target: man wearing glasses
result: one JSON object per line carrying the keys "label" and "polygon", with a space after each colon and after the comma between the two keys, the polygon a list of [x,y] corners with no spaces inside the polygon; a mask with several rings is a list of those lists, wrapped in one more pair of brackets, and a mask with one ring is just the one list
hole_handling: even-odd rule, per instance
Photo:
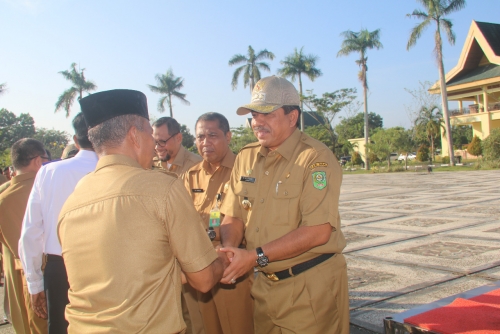
{"label": "man wearing glasses", "polygon": [[[58,216],[63,205],[81,178],[95,169],[98,159],[88,138],[87,125],[81,112],[72,121],[75,132],[74,140],[80,151],[74,158],[48,164],[42,167],[36,176],[34,184],[30,194],[22,226],[21,237],[19,241],[19,256],[25,273],[32,305],[36,314],[42,318],[48,318],[48,327],[49,333],[66,333],[68,324],[64,316],[65,308],[68,303],[68,291],[69,287],[66,270],[62,256],[61,246],[58,239],[57,230]],[[45,269],[42,275],[42,260],[45,256],[46,263]]]}
{"label": "man wearing glasses", "polygon": [[203,161],[201,157],[185,149],[182,145],[182,136],[179,123],[174,119],[170,117],[162,117],[153,123],[153,135],[156,142],[156,149],[157,157],[153,161],[154,167],[159,167],[174,173],[181,177],[190,168],[201,161]]}
{"label": "man wearing glasses", "polygon": [[1,240],[3,248],[5,275],[10,313],[13,326],[16,333],[47,333],[47,321],[37,317],[30,306],[30,302],[26,288],[25,277],[22,272],[19,260],[18,246],[24,214],[30,193],[34,183],[36,174],[45,162],[49,161],[42,143],[34,139],[25,138],[15,142],[11,149],[11,160],[16,172],[8,189],[0,195],[0,214]]}

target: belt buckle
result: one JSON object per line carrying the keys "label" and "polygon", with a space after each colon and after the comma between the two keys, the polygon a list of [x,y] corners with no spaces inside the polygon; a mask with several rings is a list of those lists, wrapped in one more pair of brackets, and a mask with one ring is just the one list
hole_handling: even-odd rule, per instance
{"label": "belt buckle", "polygon": [[267,278],[272,281],[279,281],[279,278],[274,274],[276,273],[264,273]]}

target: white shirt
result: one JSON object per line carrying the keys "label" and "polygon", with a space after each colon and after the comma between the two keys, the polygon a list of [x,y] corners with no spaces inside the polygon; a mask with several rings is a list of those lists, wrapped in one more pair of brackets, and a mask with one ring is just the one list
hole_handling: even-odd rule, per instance
{"label": "white shirt", "polygon": [[36,294],[44,291],[43,277],[41,269],[43,254],[61,255],[62,251],[57,232],[58,217],[63,205],[81,178],[95,169],[98,159],[96,154],[92,151],[80,150],[76,156],[69,159],[48,164],[42,167],[37,174],[29,198],[23,222],[19,246],[19,256],[27,279],[29,294]]}

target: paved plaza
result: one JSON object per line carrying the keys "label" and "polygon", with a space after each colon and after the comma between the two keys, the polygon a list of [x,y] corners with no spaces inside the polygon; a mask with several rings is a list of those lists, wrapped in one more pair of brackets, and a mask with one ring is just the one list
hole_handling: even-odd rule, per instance
{"label": "paved plaza", "polygon": [[[383,333],[383,319],[388,316],[462,292],[500,280],[500,171],[469,171],[464,172],[406,173],[393,173],[354,175],[344,174],[340,206],[343,230],[348,241],[345,251],[348,263],[352,333]],[[14,333],[9,325],[0,327],[0,334]],[[3,301],[3,288],[0,297]]]}
{"label": "paved plaza", "polygon": [[340,206],[343,230],[348,242],[345,252],[348,264],[351,316],[351,324],[366,330],[358,333],[383,333],[383,319],[388,316],[453,295],[500,280],[500,171],[471,171],[467,172],[397,173],[354,175],[344,174]]}

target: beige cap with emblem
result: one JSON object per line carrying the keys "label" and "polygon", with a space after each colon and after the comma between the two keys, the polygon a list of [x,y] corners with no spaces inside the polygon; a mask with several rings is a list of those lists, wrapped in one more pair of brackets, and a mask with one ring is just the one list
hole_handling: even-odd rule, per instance
{"label": "beige cap with emblem", "polygon": [[286,105],[295,106],[300,106],[300,97],[294,85],[287,80],[283,78],[275,76],[271,76],[262,79],[257,82],[252,92],[252,96],[251,103],[243,106],[237,109],[237,115],[244,115],[254,111],[260,113],[270,113]]}

